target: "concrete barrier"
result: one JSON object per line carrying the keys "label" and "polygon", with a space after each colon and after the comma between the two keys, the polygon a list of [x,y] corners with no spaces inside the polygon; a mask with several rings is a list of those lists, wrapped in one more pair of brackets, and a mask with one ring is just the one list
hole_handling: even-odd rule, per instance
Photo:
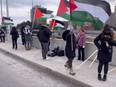
{"label": "concrete barrier", "polygon": [[[87,58],[97,49],[94,44],[93,42],[86,42],[85,51],[85,58]],[[54,39],[50,39],[50,49],[52,50],[53,49],[53,45],[56,44],[61,48],[59,49],[63,49],[64,50],[66,42],[61,39],[60,39],[52,38]],[[41,46],[39,41],[37,37],[35,36],[33,36],[32,39],[32,46],[36,48],[41,49]],[[116,57],[115,59],[116,55],[115,52],[116,54],[116,48],[114,47],[113,51],[113,55],[112,62],[109,64],[116,66]],[[11,41],[11,36],[12,35],[8,34],[7,33],[6,38],[8,41]],[[22,44],[21,37],[21,35],[18,40],[18,43]],[[92,61],[95,57],[97,54],[97,53],[91,57],[90,60]],[[78,56],[77,52],[79,51],[76,51],[76,56]],[[96,59],[96,61],[97,61],[97,60]]]}

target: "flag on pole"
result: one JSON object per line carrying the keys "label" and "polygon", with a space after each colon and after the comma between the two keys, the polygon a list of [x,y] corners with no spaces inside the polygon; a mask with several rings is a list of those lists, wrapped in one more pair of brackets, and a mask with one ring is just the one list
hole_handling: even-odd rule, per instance
{"label": "flag on pole", "polygon": [[35,20],[41,18],[43,16],[44,16],[41,11],[37,8],[35,8],[34,19]]}
{"label": "flag on pole", "polygon": [[50,28],[53,29],[53,28],[58,29],[59,28],[63,28],[65,25],[63,22],[58,20],[52,19],[50,24]]}
{"label": "flag on pole", "polygon": [[58,16],[65,13],[65,12],[69,12],[68,11],[66,4],[65,5],[64,0],[61,0],[60,3],[58,10],[57,15]]}
{"label": "flag on pole", "polygon": [[111,14],[110,6],[109,3],[105,2],[107,1],[98,0],[100,1],[96,0],[97,1],[89,0],[68,0],[70,1],[64,0],[64,2],[68,10],[68,11],[63,14],[59,15],[59,16],[64,18],[68,20],[70,20],[75,24],[81,26],[85,25],[83,24],[87,22],[88,22],[92,23],[95,28],[96,29],[100,29],[104,26],[103,25],[108,19]]}
{"label": "flag on pole", "polygon": [[39,8],[36,8],[35,11],[35,15],[34,20],[37,20],[35,19],[40,20],[46,20],[50,18],[53,18],[54,17],[52,13],[46,14],[48,13],[44,13],[39,10]]}
{"label": "flag on pole", "polygon": [[13,25],[14,24],[12,19],[9,17],[2,17],[2,24],[5,25]]}

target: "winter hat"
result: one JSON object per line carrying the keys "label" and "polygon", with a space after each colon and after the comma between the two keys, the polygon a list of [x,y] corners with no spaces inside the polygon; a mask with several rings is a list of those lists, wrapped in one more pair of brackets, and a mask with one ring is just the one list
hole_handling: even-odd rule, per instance
{"label": "winter hat", "polygon": [[107,24],[104,26],[103,33],[106,34],[110,34],[111,32],[110,26]]}
{"label": "winter hat", "polygon": [[62,35],[63,40],[66,40],[66,36],[70,33],[70,30],[65,30]]}

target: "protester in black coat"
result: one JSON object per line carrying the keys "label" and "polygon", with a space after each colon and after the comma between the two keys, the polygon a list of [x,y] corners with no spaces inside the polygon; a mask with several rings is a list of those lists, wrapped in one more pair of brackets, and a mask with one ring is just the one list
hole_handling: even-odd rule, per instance
{"label": "protester in black coat", "polygon": [[42,55],[43,59],[46,59],[46,55],[47,55],[49,48],[49,44],[51,34],[52,36],[52,32],[51,32],[49,28],[48,30],[48,27],[44,25],[42,25],[41,28],[37,34],[37,36],[41,44],[42,50]]}
{"label": "protester in black coat", "polygon": [[74,75],[75,73],[73,71],[72,63],[74,58],[76,54],[75,55],[76,45],[76,41],[75,36],[73,31],[67,30],[63,33],[63,38],[66,42],[65,51],[66,56],[68,59],[68,60],[65,65],[65,67],[69,68],[70,71],[69,74]]}
{"label": "protester in black coat", "polygon": [[0,32],[1,42],[3,42],[4,44],[5,40],[5,32],[3,28],[3,26],[0,30]]}
{"label": "protester in black coat", "polygon": [[114,36],[113,37],[114,34],[110,28],[108,24],[107,23],[104,27],[104,28],[101,34],[100,34],[94,39],[94,43],[98,49],[98,54],[97,59],[99,60],[98,71],[98,79],[101,80],[102,80],[101,75],[102,67],[104,64],[104,72],[103,81],[106,81],[107,77],[108,68],[109,62],[113,61],[112,60],[113,46],[116,46],[116,40],[115,42],[113,38]]}
{"label": "protester in black coat", "polygon": [[13,27],[10,33],[11,36],[12,34],[12,42],[13,50],[14,48],[17,49],[17,40],[19,36],[18,31],[17,32],[16,27]]}

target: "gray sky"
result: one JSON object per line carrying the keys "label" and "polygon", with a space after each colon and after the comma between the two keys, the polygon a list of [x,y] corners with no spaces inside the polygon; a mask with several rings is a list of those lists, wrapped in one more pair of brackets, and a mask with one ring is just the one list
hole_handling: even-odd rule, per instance
{"label": "gray sky", "polygon": [[[13,20],[15,25],[24,21],[30,20],[30,10],[32,6],[32,0],[8,0],[9,2],[9,15]],[[54,11],[54,13],[55,15],[58,9],[58,7],[60,0],[33,0],[33,5],[41,5],[41,6],[53,11]],[[114,11],[114,6],[116,6],[116,0],[105,0],[108,1],[110,3],[112,10],[113,13]],[[2,0],[3,2],[3,16],[6,16],[6,10],[5,1],[7,0]],[[0,10],[0,16],[1,14],[1,8]],[[1,16],[0,19],[1,21]]]}

